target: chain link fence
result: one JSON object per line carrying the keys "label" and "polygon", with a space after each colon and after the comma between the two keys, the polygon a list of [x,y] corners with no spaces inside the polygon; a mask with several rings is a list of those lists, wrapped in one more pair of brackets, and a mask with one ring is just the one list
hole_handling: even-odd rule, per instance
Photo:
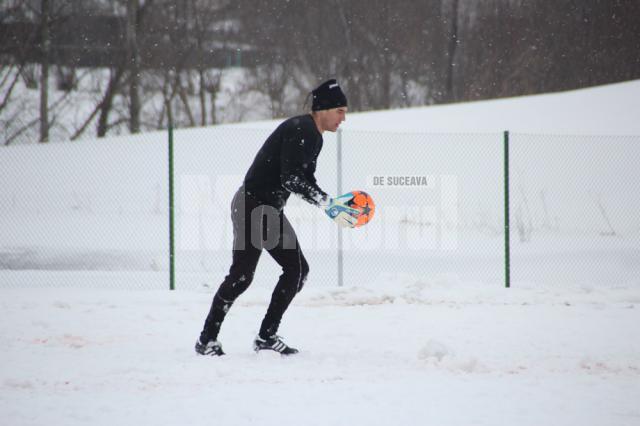
{"label": "chain link fence", "polygon": [[358,231],[345,233],[345,282],[349,284],[361,277],[370,277],[375,280],[393,283],[402,280],[452,282],[489,282],[498,286],[503,282],[504,254],[501,223],[503,202],[501,157],[502,147],[500,134],[400,134],[365,132],[345,132],[343,145],[345,189],[365,188],[377,202],[377,216],[371,224]]}
{"label": "chain link fence", "polygon": [[517,134],[511,136],[511,171],[512,279],[515,283],[537,285],[623,286],[640,284],[640,193],[634,188],[640,177],[640,136],[572,136]]}
{"label": "chain link fence", "polygon": [[2,286],[64,286],[71,285],[104,287],[141,288],[163,287],[168,247],[167,238],[167,168],[166,134],[158,133],[105,141],[10,146],[0,149],[0,274]]}
{"label": "chain link fence", "polygon": [[[505,284],[504,141],[503,134],[418,134],[346,131],[335,134],[325,133],[316,176],[321,187],[331,195],[356,190],[368,191],[376,202],[375,218],[364,228],[339,231],[323,212],[292,196],[285,210],[296,231],[311,268],[308,286],[370,286],[399,283],[475,283],[498,287]],[[103,141],[12,146],[0,149],[0,285],[4,287],[65,286],[169,289],[169,151],[167,134],[160,132]],[[632,188],[639,176],[640,137],[510,135],[511,216],[511,285],[637,285],[640,272],[640,194]],[[175,202],[175,284],[178,289],[217,288],[230,267],[232,235],[229,202],[270,129],[221,128],[176,131],[173,147]],[[257,268],[254,285],[274,285],[281,270],[265,252]]]}

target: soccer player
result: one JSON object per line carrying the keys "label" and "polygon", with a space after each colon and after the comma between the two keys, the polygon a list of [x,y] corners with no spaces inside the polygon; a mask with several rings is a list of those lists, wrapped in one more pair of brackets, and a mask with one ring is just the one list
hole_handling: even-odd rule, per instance
{"label": "soccer player", "polygon": [[347,112],[347,99],[336,80],[332,79],[325,82],[311,92],[312,102],[310,113],[290,118],[281,123],[267,139],[257,154],[231,204],[234,237],[231,269],[213,298],[212,304],[195,348],[197,354],[217,356],[225,354],[217,337],[226,314],[234,302],[251,284],[258,261],[264,249],[283,269],[273,292],[271,300],[257,336],[254,341],[254,350],[272,350],[285,355],[296,354],[298,350],[287,345],[277,333],[282,317],[295,295],[302,289],[309,271],[309,267],[293,229],[283,210],[291,193],[296,194],[309,203],[323,209],[339,226],[352,227],[356,224],[357,211],[345,205],[350,200],[343,197],[331,198],[319,187],[314,176],[317,159],[323,145],[323,131],[335,132],[344,120]]}

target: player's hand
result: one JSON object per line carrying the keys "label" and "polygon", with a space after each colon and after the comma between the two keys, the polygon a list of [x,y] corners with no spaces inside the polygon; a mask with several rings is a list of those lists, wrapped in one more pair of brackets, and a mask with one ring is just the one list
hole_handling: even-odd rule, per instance
{"label": "player's hand", "polygon": [[354,228],[358,220],[359,210],[349,207],[348,203],[353,199],[353,193],[348,193],[334,198],[330,198],[327,205],[323,206],[326,213],[339,227]]}

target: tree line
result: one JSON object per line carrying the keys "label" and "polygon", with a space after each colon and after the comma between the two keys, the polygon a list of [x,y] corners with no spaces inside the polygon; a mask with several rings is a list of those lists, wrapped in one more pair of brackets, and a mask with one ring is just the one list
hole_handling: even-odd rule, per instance
{"label": "tree line", "polygon": [[[394,3],[383,0],[325,0],[321,2],[290,0],[5,0],[0,3],[0,123],[3,127],[2,143],[7,145],[26,137],[48,142],[52,130],[68,139],[177,127],[207,125],[244,118],[242,110],[259,109],[264,118],[279,117],[301,112],[308,90],[330,76],[338,78],[348,95],[350,110],[359,111],[427,105],[557,91],[640,78],[640,2],[623,0],[479,0],[471,3],[458,0],[400,0]],[[222,79],[229,71],[241,72],[232,99],[239,102],[237,115],[219,118]],[[27,88],[31,96],[20,96],[19,85]]]}

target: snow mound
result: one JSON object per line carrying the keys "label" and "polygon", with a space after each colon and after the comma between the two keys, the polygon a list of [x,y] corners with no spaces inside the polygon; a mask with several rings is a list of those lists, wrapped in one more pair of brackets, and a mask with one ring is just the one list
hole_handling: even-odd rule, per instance
{"label": "snow mound", "polygon": [[476,373],[487,373],[491,370],[484,365],[475,357],[457,357],[453,350],[444,344],[436,340],[431,339],[419,350],[417,356],[426,366],[439,368],[454,372],[467,373],[467,374]]}
{"label": "snow mound", "polygon": [[[519,305],[524,306],[545,304],[560,305],[568,307],[579,304],[597,305],[602,304],[616,304],[632,310],[640,301],[640,287],[634,286],[625,287],[599,288],[567,285],[560,287],[536,284],[515,288],[506,289],[497,283],[479,283],[459,281],[453,278],[430,280],[416,276],[411,278],[405,276],[389,279],[386,284],[377,283],[368,287],[359,286],[332,288],[306,288],[294,299],[294,303],[299,306],[319,307],[324,306],[367,306],[392,304],[397,305],[411,304],[424,305],[484,305]],[[254,292],[250,299],[243,301],[243,297],[238,301],[247,305],[266,304],[270,297],[269,291],[262,287],[258,292]]]}

